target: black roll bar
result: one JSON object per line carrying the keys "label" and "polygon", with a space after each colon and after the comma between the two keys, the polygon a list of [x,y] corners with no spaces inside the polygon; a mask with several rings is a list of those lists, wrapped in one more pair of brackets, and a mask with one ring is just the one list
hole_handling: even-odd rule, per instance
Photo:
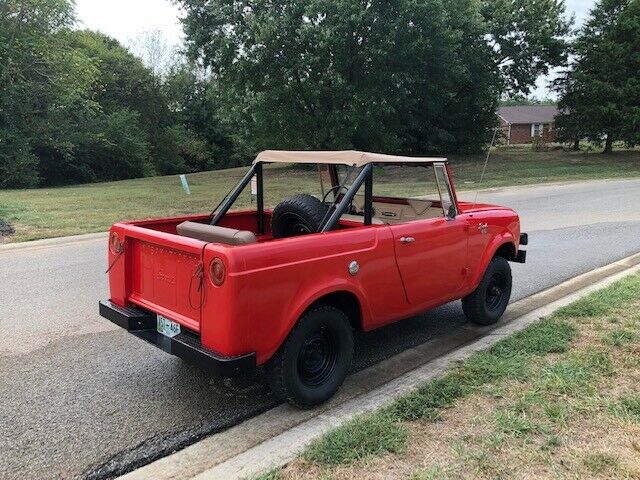
{"label": "black roll bar", "polygon": [[[256,172],[258,164],[253,164],[250,169],[245,175],[240,182],[230,194],[215,214],[210,222],[210,225],[216,225],[224,216],[235,202],[244,189],[249,183]],[[262,200],[262,199],[257,200],[259,206]],[[263,215],[258,215],[259,220]],[[260,178],[257,183],[261,183]]]}
{"label": "black roll bar", "polygon": [[[352,201],[355,195],[367,177],[372,177],[373,165],[369,163],[363,167],[362,171],[358,175],[349,189],[342,198],[340,202],[325,224],[320,230],[320,232],[327,232],[334,228],[338,221]],[[365,201],[365,224],[366,222],[366,214],[367,204],[369,204],[369,226],[371,223],[371,201]],[[368,189],[365,185],[365,198],[367,195],[367,189],[371,194],[371,189]]]}
{"label": "black roll bar", "polygon": [[[263,162],[259,162],[252,165],[250,169],[222,203],[216,210],[210,222],[211,225],[217,225],[218,223],[230,209],[243,191],[250,182],[254,175],[256,175],[257,187],[257,230],[259,234],[264,233],[264,189],[263,166]],[[372,202],[373,168],[373,164],[366,164],[358,175],[348,190],[344,195],[327,221],[320,230],[320,232],[326,232],[333,229],[352,201],[359,188],[365,183],[365,212],[364,225],[371,225],[372,221]]]}

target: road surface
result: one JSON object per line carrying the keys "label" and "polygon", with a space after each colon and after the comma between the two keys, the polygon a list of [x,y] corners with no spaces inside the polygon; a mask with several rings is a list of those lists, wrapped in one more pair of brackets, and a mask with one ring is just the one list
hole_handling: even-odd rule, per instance
{"label": "road surface", "polygon": [[[276,405],[258,373],[254,377],[226,383],[208,377],[204,372],[139,341],[97,315],[97,300],[108,296],[105,272],[105,239],[0,252],[0,479],[103,477],[144,463]],[[522,216],[523,230],[530,233],[528,264],[514,266],[514,301],[592,269],[640,251],[640,179],[515,188],[482,192],[477,200],[513,206]],[[456,329],[464,323],[459,301],[357,339],[356,369],[364,368],[400,351]],[[464,198],[473,200],[474,194],[464,194]]]}

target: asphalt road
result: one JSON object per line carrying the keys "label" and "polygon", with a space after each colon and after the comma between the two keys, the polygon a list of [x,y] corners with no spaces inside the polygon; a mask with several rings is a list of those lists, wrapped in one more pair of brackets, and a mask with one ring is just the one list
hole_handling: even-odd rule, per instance
{"label": "asphalt road", "polygon": [[[97,315],[97,300],[107,296],[105,269],[105,239],[35,249],[0,251],[0,464],[0,479],[104,477],[146,462],[271,407],[276,404],[259,375],[226,383],[208,377],[205,373],[138,341]],[[531,234],[527,265],[514,265],[514,301],[587,271],[640,251],[640,179],[505,189],[480,193],[479,201],[513,206],[522,216],[523,229]],[[458,328],[465,322],[458,302],[358,338],[356,368],[361,369],[393,354]]]}

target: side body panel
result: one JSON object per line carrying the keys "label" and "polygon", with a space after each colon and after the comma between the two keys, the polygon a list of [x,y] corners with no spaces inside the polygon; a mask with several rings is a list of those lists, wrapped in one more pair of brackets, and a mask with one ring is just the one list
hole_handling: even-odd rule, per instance
{"label": "side body panel", "polygon": [[411,304],[424,307],[445,302],[458,293],[463,286],[466,272],[467,248],[467,224],[464,218],[448,219],[442,217],[393,225],[390,228],[393,232],[396,257],[408,299]]}
{"label": "side body panel", "polygon": [[[305,310],[319,298],[334,292],[349,292],[358,302],[361,313],[361,327],[366,331],[390,322],[407,313],[409,308],[395,261],[393,238],[388,226],[374,226],[304,236],[245,246],[233,250],[232,255],[238,254],[238,263],[243,263],[243,269],[229,274],[230,278],[235,284],[236,315],[231,336],[234,349],[257,351],[257,363],[263,363],[276,351]],[[355,275],[349,274],[348,267],[353,260],[359,263],[359,272]],[[207,307],[203,311],[203,325],[207,324],[211,311]]]}

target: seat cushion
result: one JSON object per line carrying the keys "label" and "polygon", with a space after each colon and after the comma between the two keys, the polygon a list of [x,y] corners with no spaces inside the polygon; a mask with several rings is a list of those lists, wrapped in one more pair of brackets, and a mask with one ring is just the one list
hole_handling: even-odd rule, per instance
{"label": "seat cushion", "polygon": [[252,232],[233,229],[224,227],[205,224],[187,221],[177,225],[177,232],[179,235],[212,243],[221,243],[229,245],[238,245],[254,243],[258,240]]}

